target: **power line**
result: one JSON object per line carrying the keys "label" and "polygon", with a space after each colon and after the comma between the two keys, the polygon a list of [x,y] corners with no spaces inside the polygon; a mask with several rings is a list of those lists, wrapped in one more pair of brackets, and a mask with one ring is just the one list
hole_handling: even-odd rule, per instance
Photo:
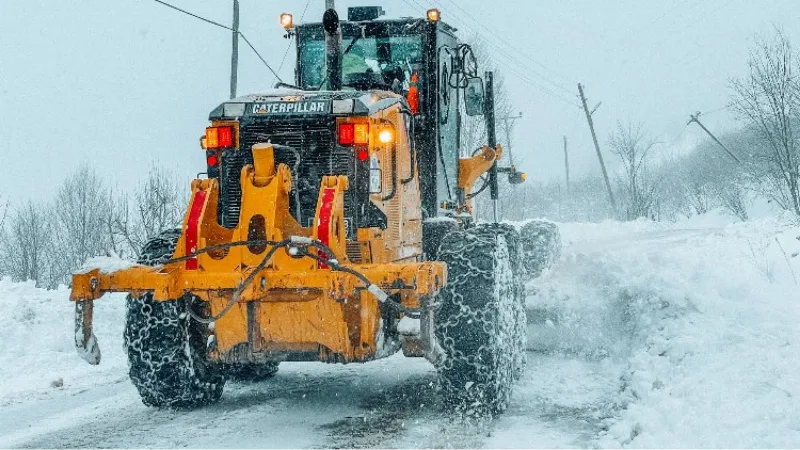
{"label": "power line", "polygon": [[[486,56],[496,63],[501,62],[518,78],[530,84],[532,84],[546,93],[579,108],[578,103],[573,103],[554,93],[548,88],[526,76],[524,77],[514,72],[511,63],[523,68],[540,78],[544,81],[570,95],[574,94],[568,89],[532,68],[524,62],[518,59],[510,52],[485,37],[481,32],[469,25],[466,21],[455,14],[451,14],[454,23],[470,31],[483,40],[487,45],[492,47],[512,62],[508,64],[505,60],[493,58],[490,54]],[[424,10],[425,6],[421,5],[417,0],[402,0],[412,8],[417,7]],[[526,56],[500,37],[495,36],[499,40],[519,53]],[[490,33],[493,32],[480,22],[477,22]],[[434,0],[438,6],[444,7],[438,0]],[[546,68],[547,67],[531,59],[531,61]],[[464,10],[456,4],[459,9]],[[414,2],[413,6],[410,2]]]}
{"label": "power line", "polygon": [[193,17],[202,21],[238,34],[245,42],[275,77],[278,81],[282,82],[282,80],[276,71],[271,67],[242,32],[234,29],[225,25],[203,17],[190,12],[161,0],[153,0],[155,2],[187,15]]}
{"label": "power line", "polygon": [[230,31],[234,31],[233,29],[227,26],[211,20],[192,13],[178,7],[165,2],[161,0],[153,0],[156,2],[163,5],[180,12],[208,23],[216,26],[222,28],[226,29]]}
{"label": "power line", "polygon": [[701,113],[706,116],[723,110],[729,109],[729,105],[725,105],[725,106],[706,112]]}
{"label": "power line", "polygon": [[[568,81],[566,77],[545,65],[537,61],[504,39],[502,36],[498,35],[483,22],[478,20],[453,0],[445,0],[452,4],[467,17],[489,33],[509,48],[515,51],[520,55],[532,63],[542,68],[563,79]],[[539,73],[528,66],[524,66],[526,67],[547,81],[571,94],[572,91],[564,87],[546,76]],[[437,3],[441,5],[441,0],[432,0]]]}
{"label": "power line", "polygon": [[[549,88],[534,80],[526,75],[521,74],[507,61],[501,58],[494,58],[491,54],[487,54],[486,57],[496,65],[502,65],[507,68],[509,73],[522,81],[559,100],[574,107],[579,108],[579,105],[554,92]],[[491,46],[519,65],[533,71],[533,69],[517,60],[503,49],[484,37],[481,33],[471,27],[462,19],[458,18],[457,14],[453,16],[456,25],[460,24],[465,28],[480,37],[487,45]],[[424,10],[425,6],[421,5],[417,0],[402,0],[413,9],[418,8]],[[572,92],[564,88],[551,80],[545,79],[545,80],[568,93],[572,96]],[[534,72],[540,77],[543,75]]]}
{"label": "power line", "polygon": [[[580,106],[568,100],[552,91],[550,87],[544,85],[538,81],[534,81],[528,74],[534,75],[539,79],[560,90],[571,96],[573,93],[561,85],[546,77],[515,57],[508,51],[501,46],[493,42],[477,30],[471,27],[465,22],[457,16],[453,15],[456,23],[461,23],[463,27],[472,32],[489,47],[499,53],[498,57],[493,56],[489,51],[486,56],[496,65],[501,64],[509,69],[512,75],[536,87],[546,93],[570,104],[576,107]],[[513,64],[522,69],[524,76],[515,70]]]}
{"label": "power line", "polygon": [[[280,72],[286,60],[288,53],[292,46],[292,42],[290,39],[289,42],[285,51],[278,69],[278,72]],[[311,0],[307,0],[303,11],[300,18],[300,22],[302,22],[309,6]]]}

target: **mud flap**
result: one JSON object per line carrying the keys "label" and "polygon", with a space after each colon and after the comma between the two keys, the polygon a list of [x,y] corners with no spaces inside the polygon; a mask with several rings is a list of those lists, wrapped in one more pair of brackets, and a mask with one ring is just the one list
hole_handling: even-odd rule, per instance
{"label": "mud flap", "polygon": [[92,365],[99,365],[101,358],[101,354],[100,349],[92,328],[93,312],[93,301],[75,301],[75,344],[78,355],[87,362]]}

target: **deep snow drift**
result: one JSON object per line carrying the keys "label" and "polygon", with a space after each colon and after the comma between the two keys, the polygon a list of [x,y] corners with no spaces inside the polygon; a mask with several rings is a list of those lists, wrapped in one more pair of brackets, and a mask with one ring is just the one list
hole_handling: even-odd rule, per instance
{"label": "deep snow drift", "polygon": [[800,403],[796,399],[800,377],[800,286],[800,227],[774,217],[735,225],[720,217],[706,217],[679,224],[642,222],[560,225],[565,247],[560,262],[528,286],[530,364],[507,413],[487,426],[472,430],[454,421],[429,402],[435,373],[424,360],[395,357],[364,365],[335,366],[313,363],[283,364],[277,378],[253,385],[230,383],[220,404],[195,412],[157,411],[143,407],[128,380],[121,340],[125,303],[120,295],[105,297],[96,304],[95,328],[104,356],[100,367],[87,366],[73,351],[72,305],[67,290],[47,291],[5,279],[0,281],[0,347],[0,446],[253,447],[381,446],[386,447],[592,447],[797,447],[800,443]]}
{"label": "deep snow drift", "polygon": [[624,358],[627,363],[615,401],[619,409],[606,419],[594,445],[605,447],[797,447],[800,443],[800,405],[796,398],[800,381],[800,361],[797,357],[800,344],[800,255],[800,229],[785,220],[771,219],[728,225],[706,218],[674,226],[644,221],[625,224],[562,224],[561,229],[569,250],[554,269],[530,285],[534,293],[529,297],[531,349],[581,355],[585,358]]}

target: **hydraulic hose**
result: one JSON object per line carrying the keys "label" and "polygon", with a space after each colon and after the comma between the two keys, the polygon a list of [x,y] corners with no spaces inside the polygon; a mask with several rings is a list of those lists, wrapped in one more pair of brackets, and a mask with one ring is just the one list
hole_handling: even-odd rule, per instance
{"label": "hydraulic hose", "polygon": [[[366,285],[366,289],[377,298],[380,303],[385,305],[412,318],[419,318],[422,314],[418,308],[409,308],[396,301],[392,300],[386,292],[369,280],[366,276],[352,268],[340,264],[333,250],[322,242],[308,237],[294,236],[281,241],[258,240],[240,241],[222,244],[211,245],[181,257],[170,259],[162,264],[167,264],[185,261],[212,250],[251,245],[271,245],[270,249],[261,261],[250,273],[234,292],[230,300],[219,314],[207,318],[197,315],[190,305],[189,314],[196,321],[207,324],[217,321],[226,315],[239,301],[246,288],[251,285],[257,276],[267,265],[279,248],[295,249],[294,254],[310,258],[330,267],[332,271],[337,271],[349,274],[356,277]],[[326,255],[327,259],[306,250],[310,245]]]}

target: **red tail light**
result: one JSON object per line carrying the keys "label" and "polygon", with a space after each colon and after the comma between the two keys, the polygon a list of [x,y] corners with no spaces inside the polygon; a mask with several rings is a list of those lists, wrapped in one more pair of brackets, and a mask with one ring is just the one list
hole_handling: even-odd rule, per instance
{"label": "red tail light", "polygon": [[358,160],[363,162],[368,160],[369,158],[369,153],[368,149],[365,148],[361,148],[357,150],[356,155]]}
{"label": "red tail light", "polygon": [[340,145],[346,146],[350,146],[355,144],[360,145],[369,144],[369,125],[366,123],[343,123],[339,125],[338,140]]}
{"label": "red tail light", "polygon": [[410,81],[409,89],[407,95],[407,100],[410,108],[412,112],[412,114],[417,115],[419,114],[419,91],[417,85],[419,81],[419,77],[416,71],[412,75]]}
{"label": "red tail light", "polygon": [[339,125],[338,139],[340,145],[353,145],[355,137],[355,128],[354,124],[345,123]]}
{"label": "red tail light", "polygon": [[213,167],[217,166],[218,162],[218,159],[216,155],[212,154],[207,156],[207,164],[209,167]]}
{"label": "red tail light", "polygon": [[210,127],[206,128],[206,148],[209,149],[225,148],[234,146],[233,127],[226,126],[222,127]]}

